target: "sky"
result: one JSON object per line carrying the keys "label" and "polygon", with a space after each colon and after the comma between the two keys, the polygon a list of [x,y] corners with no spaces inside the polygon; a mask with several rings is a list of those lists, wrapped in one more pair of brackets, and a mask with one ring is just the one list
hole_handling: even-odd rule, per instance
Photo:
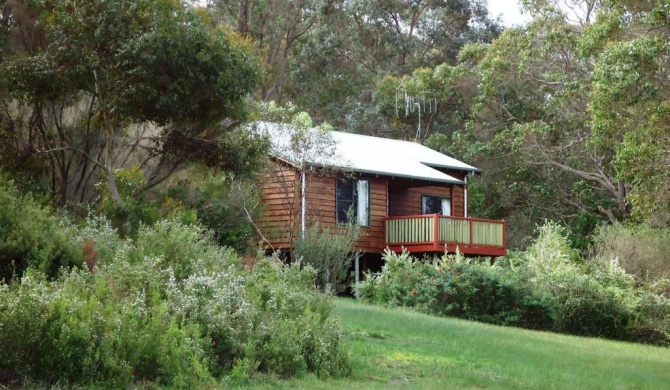
{"label": "sky", "polygon": [[490,15],[495,18],[500,14],[502,17],[502,21],[505,26],[511,26],[525,23],[531,19],[528,15],[521,15],[519,7],[518,0],[488,0],[488,7]]}

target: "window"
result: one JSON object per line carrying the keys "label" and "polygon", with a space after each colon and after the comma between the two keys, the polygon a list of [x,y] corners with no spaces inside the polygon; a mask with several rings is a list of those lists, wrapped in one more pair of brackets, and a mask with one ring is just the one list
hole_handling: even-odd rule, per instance
{"label": "window", "polygon": [[370,215],[369,188],[369,180],[359,180],[348,177],[338,177],[336,187],[336,219],[338,223],[350,223],[348,216],[351,215],[360,226],[369,226]]}
{"label": "window", "polygon": [[443,197],[431,195],[422,195],[422,214],[439,214],[447,216],[451,216],[451,202],[449,197]]}

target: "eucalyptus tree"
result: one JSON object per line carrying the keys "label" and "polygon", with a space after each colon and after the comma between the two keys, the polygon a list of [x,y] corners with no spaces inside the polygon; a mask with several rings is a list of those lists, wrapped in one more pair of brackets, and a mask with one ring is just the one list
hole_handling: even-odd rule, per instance
{"label": "eucalyptus tree", "polygon": [[401,78],[425,67],[433,68],[443,64],[454,65],[457,60],[457,53],[465,44],[475,42],[490,42],[501,30],[500,24],[489,18],[485,3],[481,1],[427,0],[419,1],[396,0],[375,2],[354,0],[343,2],[327,20],[327,25],[310,30],[301,47],[301,61],[294,64],[292,83],[287,88],[295,101],[308,108],[314,119],[326,120],[337,127],[345,127],[360,132],[389,136],[388,129],[393,127],[395,115],[390,115],[382,100],[376,99],[377,85],[390,77]]}
{"label": "eucalyptus tree", "polygon": [[649,218],[668,223],[670,216],[666,194],[670,179],[666,172],[668,141],[668,10],[667,2],[597,1],[534,1],[525,2],[535,19],[528,26],[507,31],[491,43],[466,46],[460,53],[460,65],[467,68],[462,77],[450,83],[470,90],[476,85],[476,94],[470,104],[469,120],[465,129],[447,137],[435,136],[427,143],[472,162],[485,170],[479,181],[488,199],[487,209],[496,209],[492,216],[512,219],[519,238],[525,237],[542,218],[561,220],[580,236],[585,237],[599,221],[616,222],[636,217]]}
{"label": "eucalyptus tree", "polygon": [[628,190],[626,200],[631,203],[633,216],[639,219],[646,219],[663,226],[670,224],[670,175],[668,171],[670,143],[670,48],[670,1],[643,1],[611,0],[604,3],[610,10],[605,14],[600,15],[594,24],[588,28],[581,43],[583,54],[594,58],[593,86],[590,96],[589,110],[596,148],[612,148],[616,152],[613,159],[619,183],[625,183]]}
{"label": "eucalyptus tree", "polygon": [[207,3],[215,19],[224,22],[252,41],[253,46],[264,59],[265,71],[261,99],[295,103],[307,110],[316,121],[326,121],[338,127],[346,127],[358,132],[378,133],[388,127],[373,98],[376,83],[386,75],[400,76],[411,73],[417,68],[455,62],[458,51],[467,42],[488,42],[502,30],[497,22],[489,18],[484,1],[442,0],[407,1],[311,0],[292,1],[264,0],[209,0]]}
{"label": "eucalyptus tree", "polygon": [[44,157],[44,168],[50,177],[52,190],[60,202],[89,199],[99,173],[104,177],[109,196],[118,202],[122,201],[114,175],[126,164],[140,166],[147,176],[145,188],[164,180],[184,162],[198,160],[212,166],[240,169],[250,161],[235,161],[235,157],[248,158],[254,153],[242,154],[247,140],[239,140],[242,135],[230,132],[230,124],[244,116],[244,98],[258,83],[259,73],[257,64],[241,40],[205,22],[186,3],[170,0],[138,0],[132,1],[102,0],[90,2],[13,0],[13,11],[33,10],[35,24],[11,26],[16,29],[31,27],[45,40],[34,51],[19,47],[12,54],[3,58],[2,89],[12,99],[6,100],[3,115],[16,147]]}
{"label": "eucalyptus tree", "polygon": [[299,42],[310,31],[330,16],[339,1],[327,0],[299,0],[295,1],[275,0],[209,0],[205,3],[210,10],[214,20],[228,25],[236,30],[241,36],[250,40],[259,56],[263,58],[265,74],[262,83],[261,99],[265,101],[276,100],[281,101],[283,97],[283,89],[288,77],[288,69],[293,61],[298,61],[295,55],[298,50]]}
{"label": "eucalyptus tree", "polygon": [[474,160],[485,172],[480,181],[492,202],[512,223],[517,240],[529,235],[536,224],[547,218],[561,221],[571,227],[581,245],[597,224],[602,220],[616,221],[628,217],[627,183],[619,181],[614,160],[614,148],[596,148],[589,108],[595,59],[583,55],[580,48],[585,26],[569,23],[560,13],[552,12],[537,16],[528,27],[506,31],[493,44],[468,47],[462,53],[462,60],[477,77],[478,93],[473,102],[471,117],[464,135],[459,141],[467,140]]}

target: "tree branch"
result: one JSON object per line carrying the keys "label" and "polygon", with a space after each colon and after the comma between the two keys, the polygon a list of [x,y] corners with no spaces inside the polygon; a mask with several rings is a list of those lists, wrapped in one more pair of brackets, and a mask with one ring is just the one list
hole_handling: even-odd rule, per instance
{"label": "tree branch", "polygon": [[61,147],[59,148],[55,148],[46,150],[34,149],[38,153],[47,153],[47,154],[60,151],[64,151],[68,150],[70,151],[74,151],[82,155],[88,160],[97,166],[101,168],[107,172],[107,167],[103,164],[96,160],[92,158],[84,151],[80,149],[72,147]]}
{"label": "tree branch", "polygon": [[568,172],[572,173],[586,180],[596,182],[609,191],[619,199],[619,193],[616,187],[608,178],[602,175],[579,170],[558,162],[554,160],[549,160],[548,163]]}

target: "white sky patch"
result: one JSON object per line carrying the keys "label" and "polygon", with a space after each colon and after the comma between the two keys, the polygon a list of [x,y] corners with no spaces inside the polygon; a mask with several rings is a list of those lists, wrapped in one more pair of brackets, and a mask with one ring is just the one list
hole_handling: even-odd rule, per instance
{"label": "white sky patch", "polygon": [[489,14],[494,18],[501,16],[502,22],[504,26],[509,27],[517,25],[523,25],[529,22],[532,18],[527,14],[522,14],[520,9],[519,0],[488,0],[488,6]]}

